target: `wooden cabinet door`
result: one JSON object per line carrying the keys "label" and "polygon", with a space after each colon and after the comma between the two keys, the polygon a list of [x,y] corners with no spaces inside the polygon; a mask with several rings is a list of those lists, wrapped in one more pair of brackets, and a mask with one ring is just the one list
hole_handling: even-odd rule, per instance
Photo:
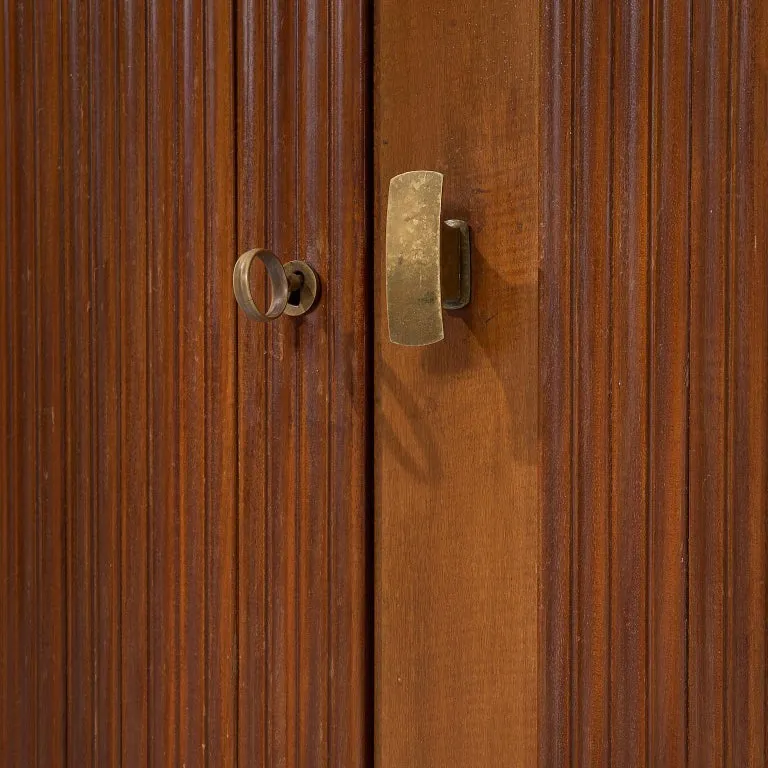
{"label": "wooden cabinet door", "polygon": [[[6,3],[0,13],[0,556],[0,763],[5,766],[364,766],[368,759],[369,663],[367,653],[367,410],[366,9],[358,0],[171,0],[28,1]],[[255,247],[273,248],[281,260],[306,259],[320,273],[324,294],[315,312],[298,321],[283,317],[268,326],[247,320],[232,296],[232,270],[239,253]]]}
{"label": "wooden cabinet door", "polygon": [[[589,1],[487,0],[481,3],[377,0],[374,4],[374,446],[376,606],[375,749],[379,768],[407,766],[612,765],[764,766],[768,759],[766,621],[768,474],[768,14],[760,1]],[[388,340],[384,264],[388,183],[393,175],[422,168],[445,174],[444,214],[468,220],[474,236],[472,301],[466,309],[445,315],[445,340],[425,348],[397,347]]]}
{"label": "wooden cabinet door", "polygon": [[[0,11],[0,748],[2,765],[453,767],[504,766],[766,766],[768,750],[768,11],[761,0],[209,0],[17,1]],[[464,218],[472,229],[472,299],[466,308],[444,313],[445,339],[426,348],[401,348],[388,340],[384,266],[388,187],[391,177],[415,169],[444,173],[443,217]],[[313,314],[263,325],[245,319],[232,295],[232,268],[240,252],[268,246],[283,260],[306,259],[319,273],[323,296]]]}

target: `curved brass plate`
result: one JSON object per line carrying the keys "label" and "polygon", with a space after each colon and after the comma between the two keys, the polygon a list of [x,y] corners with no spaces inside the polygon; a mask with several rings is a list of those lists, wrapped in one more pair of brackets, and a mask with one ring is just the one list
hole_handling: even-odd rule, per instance
{"label": "curved brass plate", "polygon": [[443,174],[433,171],[411,171],[391,178],[389,191],[386,232],[386,286],[389,333],[392,342],[408,346],[419,346],[433,343],[444,339],[442,311],[440,272],[441,200],[442,196]]}

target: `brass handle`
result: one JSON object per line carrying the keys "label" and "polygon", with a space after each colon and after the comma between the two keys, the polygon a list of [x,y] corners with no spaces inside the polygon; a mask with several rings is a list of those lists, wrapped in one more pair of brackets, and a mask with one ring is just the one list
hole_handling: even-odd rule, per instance
{"label": "brass handle", "polygon": [[[319,293],[319,279],[316,272],[307,262],[298,260],[289,262],[284,265],[279,261],[273,252],[265,249],[253,249],[244,253],[238,258],[233,271],[233,290],[238,303],[249,318],[264,322],[272,321],[284,314],[291,316],[300,316],[309,312],[315,306]],[[258,308],[251,293],[249,276],[252,263],[255,258],[259,259],[266,269],[271,288],[271,300],[268,308],[264,313]]]}
{"label": "brass handle", "polygon": [[399,345],[418,346],[434,343],[444,338],[442,309],[459,309],[469,304],[471,287],[470,265],[471,257],[469,227],[463,220],[451,219],[443,222],[441,217],[443,174],[433,171],[412,171],[393,177],[390,182],[387,213],[386,238],[386,286],[388,319],[390,340]]}

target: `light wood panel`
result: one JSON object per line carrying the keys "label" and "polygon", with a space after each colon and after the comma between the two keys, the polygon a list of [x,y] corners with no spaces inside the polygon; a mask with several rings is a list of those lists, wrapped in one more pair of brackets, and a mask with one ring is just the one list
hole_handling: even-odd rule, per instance
{"label": "light wood panel", "polygon": [[[538,3],[530,2],[449,3],[439,0],[405,4],[384,0],[376,4],[374,28],[375,76],[375,395],[374,444],[376,543],[376,748],[378,767],[531,765],[536,762],[538,514],[537,428],[538,100]],[[391,176],[420,168],[445,173],[444,215],[466,218],[473,232],[473,297],[467,309],[446,316],[445,340],[428,348],[401,348],[388,342],[383,264],[387,188]]]}

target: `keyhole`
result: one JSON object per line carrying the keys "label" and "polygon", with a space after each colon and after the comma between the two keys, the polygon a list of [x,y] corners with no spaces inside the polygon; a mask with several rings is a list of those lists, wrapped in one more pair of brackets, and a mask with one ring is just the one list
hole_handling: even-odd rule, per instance
{"label": "keyhole", "polygon": [[299,306],[301,298],[301,290],[304,284],[304,277],[302,273],[295,271],[289,277],[289,293],[287,303],[293,306]]}

